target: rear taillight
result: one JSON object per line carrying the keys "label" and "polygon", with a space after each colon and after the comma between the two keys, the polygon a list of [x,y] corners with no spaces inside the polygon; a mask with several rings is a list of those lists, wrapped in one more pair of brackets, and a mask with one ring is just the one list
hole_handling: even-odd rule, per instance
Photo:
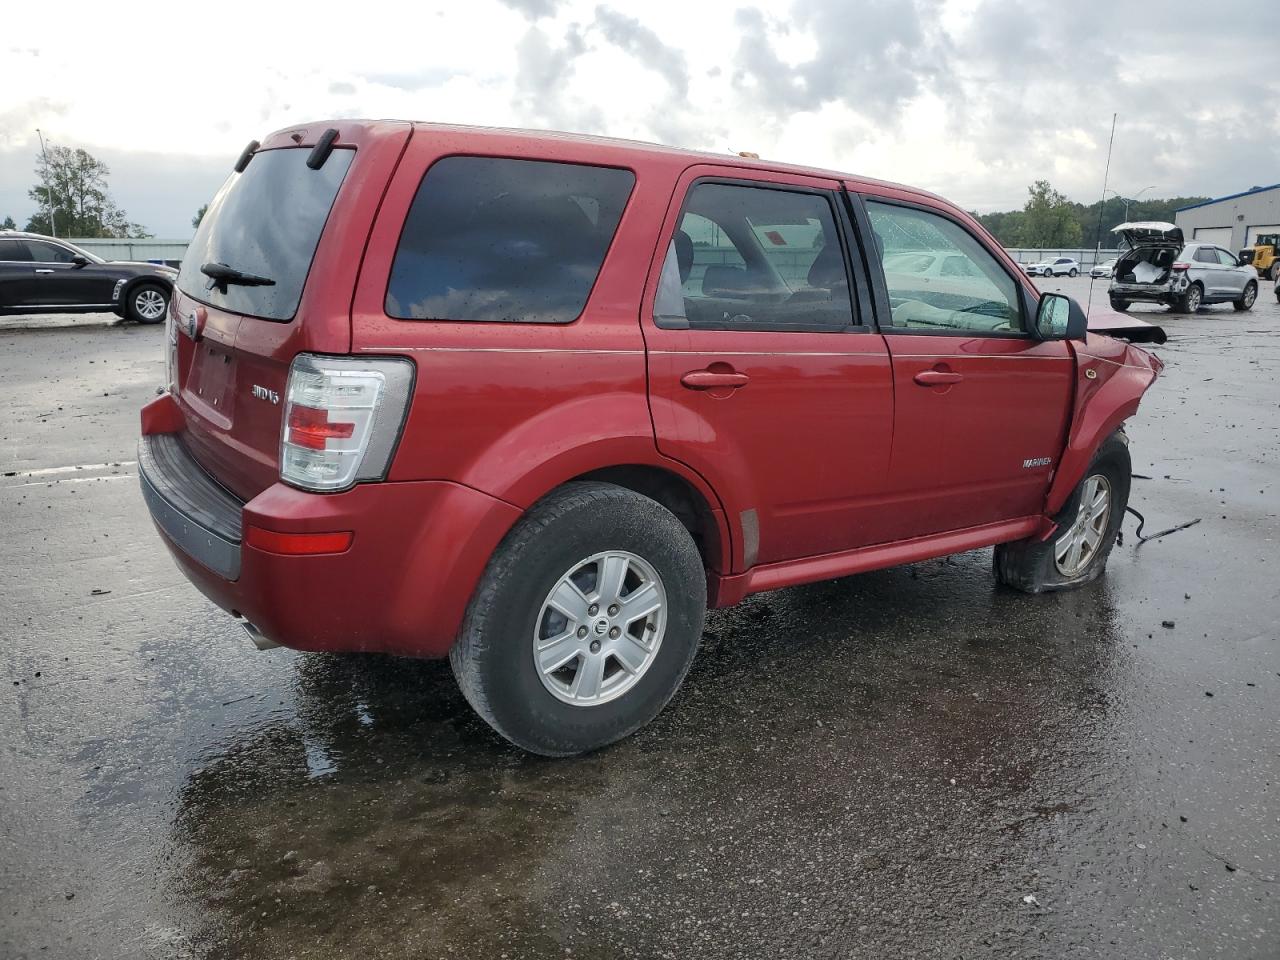
{"label": "rear taillight", "polygon": [[1172,264],[1171,269],[1175,271],[1184,271],[1190,268],[1191,264],[1183,262],[1176,262]]}
{"label": "rear taillight", "polygon": [[280,479],[294,486],[311,491],[334,491],[346,489],[361,480],[384,479],[406,415],[414,374],[414,365],[407,359],[336,358],[299,353],[291,365],[286,391],[280,462]]}

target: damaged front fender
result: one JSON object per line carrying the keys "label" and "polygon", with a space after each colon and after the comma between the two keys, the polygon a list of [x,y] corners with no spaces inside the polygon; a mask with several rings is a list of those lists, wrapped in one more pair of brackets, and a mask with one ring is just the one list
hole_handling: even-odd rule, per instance
{"label": "damaged front fender", "polygon": [[1091,332],[1084,343],[1075,345],[1077,369],[1077,387],[1067,444],[1047,496],[1045,514],[1051,517],[1059,512],[1083,477],[1095,453],[1104,440],[1136,413],[1142,396],[1163,370],[1163,362],[1148,352],[1110,337]]}

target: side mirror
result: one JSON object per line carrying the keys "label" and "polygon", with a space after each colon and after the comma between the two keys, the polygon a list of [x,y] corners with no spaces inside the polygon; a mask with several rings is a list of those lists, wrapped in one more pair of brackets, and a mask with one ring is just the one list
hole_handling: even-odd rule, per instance
{"label": "side mirror", "polygon": [[1040,340],[1084,340],[1087,332],[1087,319],[1083,310],[1077,302],[1063,295],[1051,293],[1043,293],[1040,298],[1035,320],[1036,334]]}
{"label": "side mirror", "polygon": [[72,257],[71,263],[78,268],[86,266],[89,264],[89,260],[82,255],[77,254]]}

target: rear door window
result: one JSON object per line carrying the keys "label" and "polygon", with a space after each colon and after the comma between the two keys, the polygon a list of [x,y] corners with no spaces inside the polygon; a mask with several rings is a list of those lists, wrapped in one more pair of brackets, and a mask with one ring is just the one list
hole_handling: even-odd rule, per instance
{"label": "rear door window", "polygon": [[1214,264],[1218,262],[1213,248],[1207,247],[1202,247],[1197,249],[1194,255],[1194,259],[1199,262]]}
{"label": "rear door window", "polygon": [[439,160],[429,168],[410,207],[391,270],[384,308],[389,316],[401,319],[542,323],[570,323],[581,314],[602,265],[635,181],[629,170],[567,163],[456,155]]}
{"label": "rear door window", "polygon": [[[178,280],[179,289],[194,299],[225,310],[271,320],[289,320],[295,314],[325,222],[355,153],[352,149],[336,148],[318,171],[306,167],[309,148],[286,148],[256,152],[243,173],[231,175],[211,202],[186,253]],[[274,281],[268,285],[247,286],[231,283],[213,287],[199,268],[206,263],[221,263],[241,272]]]}

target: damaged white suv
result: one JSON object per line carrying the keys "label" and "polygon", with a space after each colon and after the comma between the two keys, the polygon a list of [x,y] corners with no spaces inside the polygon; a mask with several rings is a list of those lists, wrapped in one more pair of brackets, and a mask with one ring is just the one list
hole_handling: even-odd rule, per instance
{"label": "damaged white suv", "polygon": [[1231,302],[1237,311],[1248,310],[1254,305],[1258,290],[1256,271],[1227,250],[1209,243],[1197,242],[1184,243],[1182,230],[1173,224],[1165,222],[1136,222],[1120,224],[1111,232],[1120,234],[1124,253],[1117,259],[1108,293],[1112,308],[1123,313],[1134,302],[1162,303],[1179,312],[1194,313],[1204,304]]}

